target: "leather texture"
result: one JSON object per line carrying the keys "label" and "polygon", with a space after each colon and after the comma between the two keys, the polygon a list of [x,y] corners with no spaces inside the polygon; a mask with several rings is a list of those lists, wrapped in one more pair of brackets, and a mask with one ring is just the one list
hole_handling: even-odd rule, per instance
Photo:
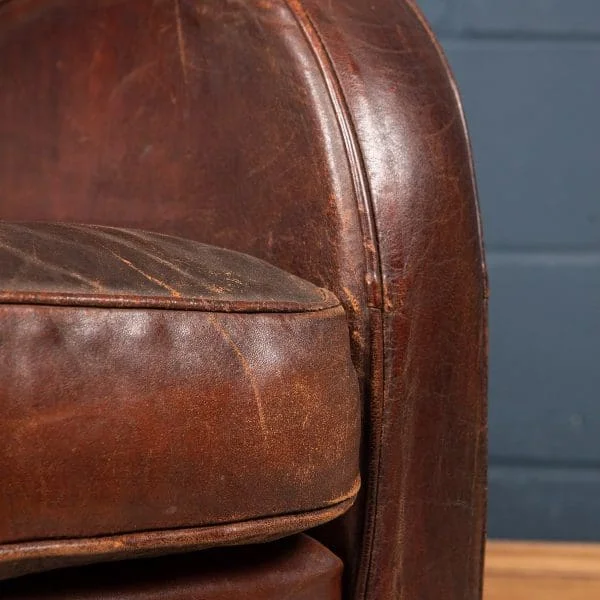
{"label": "leather texture", "polygon": [[342,564],[338,558],[316,541],[305,535],[300,535],[263,545],[206,550],[199,553],[156,559],[118,562],[113,564],[64,570],[4,582],[0,582],[0,596],[5,600],[140,600],[238,600],[242,598],[249,600],[341,600],[341,586]]}
{"label": "leather texture", "polygon": [[47,224],[1,224],[0,229],[0,422],[4,423],[0,452],[0,578],[33,570],[109,558],[270,539],[325,522],[349,508],[358,490],[360,422],[358,387],[350,356],[347,325],[342,305],[329,293],[249,256],[167,236],[104,228]]}
{"label": "leather texture", "polygon": [[197,309],[224,312],[306,312],[340,308],[340,303],[334,295],[263,261],[241,253],[171,236],[137,230],[59,223],[21,223],[0,221],[0,302],[51,305]]}
{"label": "leather texture", "polygon": [[0,217],[14,219],[47,219],[141,227],[248,252],[334,292],[346,308],[351,330],[352,356],[359,375],[363,402],[362,489],[353,510],[315,534],[344,560],[346,597],[358,600],[473,600],[480,596],[485,515],[486,429],[486,280],[475,186],[468,139],[456,87],[440,48],[412,0],[203,0],[127,0],[10,0],[0,5],[0,74],[5,85],[0,88]]}

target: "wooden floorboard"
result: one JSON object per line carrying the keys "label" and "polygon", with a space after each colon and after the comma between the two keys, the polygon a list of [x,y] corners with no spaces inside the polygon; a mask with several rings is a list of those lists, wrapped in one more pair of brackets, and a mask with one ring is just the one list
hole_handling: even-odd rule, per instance
{"label": "wooden floorboard", "polygon": [[487,545],[485,575],[484,600],[600,600],[600,545],[584,544],[540,543],[520,542],[489,541]]}

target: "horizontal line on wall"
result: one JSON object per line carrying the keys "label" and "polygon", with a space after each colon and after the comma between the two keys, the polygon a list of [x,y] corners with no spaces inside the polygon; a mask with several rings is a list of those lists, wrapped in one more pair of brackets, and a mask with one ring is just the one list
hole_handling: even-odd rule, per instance
{"label": "horizontal line on wall", "polygon": [[585,459],[535,458],[536,457],[501,457],[489,456],[489,465],[490,469],[510,469],[549,470],[562,471],[566,470],[573,471],[588,471],[600,474],[600,461]]}
{"label": "horizontal line on wall", "polygon": [[595,267],[600,266],[600,250],[542,250],[512,249],[508,250],[491,248],[487,250],[487,261],[490,266],[506,264],[526,266],[542,266],[546,267],[561,266],[591,266]]}
{"label": "horizontal line on wall", "polygon": [[446,41],[474,41],[478,42],[482,41],[503,42],[526,42],[571,43],[600,43],[600,32],[552,32],[530,31],[502,31],[480,30],[476,31],[468,30],[451,30],[438,28],[437,32],[442,44]]}

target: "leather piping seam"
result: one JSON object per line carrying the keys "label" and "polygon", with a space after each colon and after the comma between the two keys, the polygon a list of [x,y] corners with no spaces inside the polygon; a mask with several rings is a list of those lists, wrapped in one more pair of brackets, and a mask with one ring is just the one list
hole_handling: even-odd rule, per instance
{"label": "leather piping seam", "polygon": [[[18,551],[27,546],[43,545],[49,547],[68,544],[76,546],[88,542],[114,542],[117,547],[124,547],[124,538],[133,539],[134,544],[137,537],[174,535],[223,529],[230,527],[249,528],[254,524],[261,525],[280,520],[309,518],[313,516],[318,517],[324,513],[333,512],[354,502],[360,489],[361,483],[360,475],[355,480],[349,492],[341,496],[331,503],[316,508],[272,515],[273,516],[260,516],[238,521],[228,521],[197,526],[162,528],[105,535],[57,538],[46,538],[4,543],[0,543],[0,565],[10,559],[10,554],[12,550]],[[287,531],[283,530],[281,535],[287,535]],[[277,530],[271,533],[277,534]],[[235,539],[235,535],[230,538]]]}
{"label": "leather piping seam", "polygon": [[232,302],[179,297],[180,298],[159,297],[135,298],[130,296],[116,295],[86,295],[77,296],[59,293],[40,297],[35,293],[22,292],[11,295],[0,293],[0,306],[41,306],[71,308],[128,309],[175,310],[195,312],[218,313],[264,314],[296,314],[319,313],[341,309],[342,305],[336,298],[336,303],[320,305],[308,305],[289,303],[274,304],[255,302]]}
{"label": "leather piping seam", "polygon": [[298,0],[284,0],[299,26],[314,57],[327,90],[329,99],[333,108],[344,145],[346,157],[350,170],[355,197],[357,201],[362,237],[364,241],[372,243],[364,247],[367,267],[366,277],[367,288],[371,282],[373,289],[367,291],[374,291],[374,298],[369,298],[367,306],[371,308],[379,308],[382,303],[382,272],[378,250],[379,239],[375,221],[370,189],[362,155],[356,132],[333,61],[327,50],[326,46],[310,16]]}
{"label": "leather piping seam", "polygon": [[[367,308],[378,310],[383,331],[383,318],[385,310],[383,304],[383,273],[379,252],[380,241],[374,216],[374,207],[358,136],[332,59],[316,26],[299,0],[284,0],[303,33],[318,66],[323,79],[340,128],[352,179],[362,231],[363,244],[368,271],[366,277],[367,291],[374,292],[373,303],[369,294]],[[363,528],[363,545],[367,546],[366,552],[360,554],[360,558],[366,557],[364,580],[365,584],[358,589],[358,596],[366,597],[372,570],[375,527],[377,520],[377,502],[379,487],[379,475],[381,471],[383,427],[378,432],[373,434],[373,438],[377,438],[376,456],[367,463],[375,465],[373,476],[368,479]],[[380,377],[385,381],[385,365],[382,361]],[[365,248],[365,242],[371,242],[371,249]],[[373,388],[372,383],[367,388],[370,392]],[[371,381],[372,369],[367,380]],[[357,579],[353,582],[357,585],[361,582]],[[374,279],[369,283],[369,275]],[[386,406],[382,406],[383,413]],[[360,209],[361,203],[364,209]]]}

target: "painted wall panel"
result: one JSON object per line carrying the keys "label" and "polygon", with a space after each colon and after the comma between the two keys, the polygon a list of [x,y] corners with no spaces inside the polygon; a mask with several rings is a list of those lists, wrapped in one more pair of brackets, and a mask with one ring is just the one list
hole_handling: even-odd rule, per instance
{"label": "painted wall panel", "polygon": [[447,5],[447,10],[456,12],[459,16],[456,28],[464,33],[476,32],[480,34],[487,33],[493,34],[502,33],[508,35],[529,34],[565,36],[600,36],[600,11],[598,7],[598,0],[450,0],[446,2],[440,2]]}
{"label": "painted wall panel", "polygon": [[458,20],[461,16],[460,3],[464,0],[419,0],[418,4],[426,16],[429,22],[438,34],[446,33],[450,35],[457,32],[460,28],[460,24]]}
{"label": "painted wall panel", "polygon": [[490,270],[490,447],[489,534],[493,537],[600,541],[600,263],[600,0],[421,0],[421,4],[445,48],[461,89],[474,147]]}
{"label": "painted wall panel", "polygon": [[600,44],[585,43],[567,44],[534,41],[530,42],[466,41],[448,40],[445,47],[460,86],[473,143],[488,248],[507,247],[528,249],[565,247],[571,249],[600,248]]}
{"label": "painted wall panel", "polygon": [[492,253],[489,257],[491,291],[490,356],[490,454],[492,462],[497,459],[600,462],[600,254],[575,254],[553,253],[547,254]]}
{"label": "painted wall panel", "polygon": [[588,38],[600,37],[600,12],[598,8],[598,0],[419,0],[419,4],[438,34],[467,37],[494,37],[498,36],[512,38],[527,37]]}
{"label": "painted wall panel", "polygon": [[498,467],[491,467],[489,474],[489,511],[488,534],[494,538],[596,541],[600,539],[600,468]]}

